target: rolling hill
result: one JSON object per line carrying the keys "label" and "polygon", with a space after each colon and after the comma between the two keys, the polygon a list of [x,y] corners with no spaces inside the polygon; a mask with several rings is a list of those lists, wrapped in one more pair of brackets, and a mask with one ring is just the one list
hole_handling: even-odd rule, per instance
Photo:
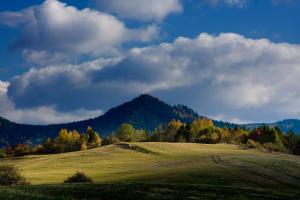
{"label": "rolling hill", "polygon": [[[91,150],[52,155],[30,156],[0,160],[0,165],[16,165],[32,185],[28,186],[18,186],[6,188],[0,188],[0,199],[6,199],[34,199],[166,199],[295,199],[299,198],[300,180],[300,157],[278,153],[267,153],[254,150],[245,150],[233,145],[217,144],[213,145],[178,143],[120,143]],[[89,175],[94,181],[94,185],[61,185],[65,178],[71,175],[77,171],[82,171]]]}

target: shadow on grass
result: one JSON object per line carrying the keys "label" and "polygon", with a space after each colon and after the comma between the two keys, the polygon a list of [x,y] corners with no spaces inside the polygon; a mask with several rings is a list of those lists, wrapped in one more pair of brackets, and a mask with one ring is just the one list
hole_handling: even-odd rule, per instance
{"label": "shadow on grass", "polygon": [[236,188],[223,186],[219,186],[187,184],[158,184],[136,183],[123,183],[119,184],[86,184],[64,185],[22,186],[4,187],[0,187],[0,200],[13,200],[17,199],[28,200],[39,200],[44,199],[59,200],[76,199],[74,200],[87,199],[91,200],[95,199],[108,200],[121,199],[136,200],[164,200],[205,199],[232,199],[241,200],[252,199],[256,200],[271,199],[297,199],[299,193],[291,192],[269,191],[271,190],[244,188]]}
{"label": "shadow on grass", "polygon": [[151,151],[147,149],[133,144],[124,143],[120,143],[115,145],[118,147],[126,150],[130,150],[146,154],[157,155],[159,154],[156,152]]}

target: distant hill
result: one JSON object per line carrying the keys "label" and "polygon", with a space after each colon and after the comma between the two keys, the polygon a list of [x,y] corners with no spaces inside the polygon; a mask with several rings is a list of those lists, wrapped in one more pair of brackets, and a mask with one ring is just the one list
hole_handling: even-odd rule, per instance
{"label": "distant hill", "polygon": [[123,123],[130,123],[136,128],[141,128],[149,130],[152,130],[161,124],[169,121],[173,119],[189,122],[199,117],[199,115],[191,109],[183,105],[178,105],[172,106],[161,101],[157,98],[156,98],[146,94],[138,97],[129,102],[127,102],[121,105],[111,109],[103,115],[96,118],[82,121],[63,124],[40,126],[19,124],[0,118],[0,145],[4,145],[8,143],[13,144],[15,143],[29,141],[40,142],[47,137],[52,137],[56,136],[59,130],[63,128],[71,129],[75,129],[81,132],[85,131],[88,126],[91,126],[102,135],[108,135],[119,127]]}
{"label": "distant hill", "polygon": [[[111,109],[103,115],[95,118],[76,122],[52,125],[43,125],[45,126],[19,124],[0,117],[0,146],[5,146],[3,145],[30,141],[34,143],[39,143],[48,137],[56,137],[59,131],[63,128],[71,130],[75,129],[81,132],[85,131],[88,126],[91,126],[104,137],[114,131],[123,123],[130,123],[136,128],[140,128],[148,130],[152,130],[161,124],[169,121],[173,119],[180,120],[184,122],[190,122],[195,119],[200,117],[196,112],[184,105],[176,105],[172,106],[162,101],[155,97],[145,94],[130,101]],[[276,123],[266,124],[270,126],[278,126],[282,131],[286,132],[290,129],[300,134],[300,120],[284,120]],[[240,125],[219,121],[214,121],[214,124],[219,127],[235,127]],[[263,124],[247,124],[241,126],[251,129]]]}
{"label": "distant hill", "polygon": [[281,131],[285,132],[289,132],[287,131],[291,130],[298,134],[300,133],[300,120],[296,119],[288,119],[280,121],[273,123],[262,123],[248,124],[244,125],[246,128],[251,130],[252,129],[262,125],[266,125],[272,127],[279,127]]}

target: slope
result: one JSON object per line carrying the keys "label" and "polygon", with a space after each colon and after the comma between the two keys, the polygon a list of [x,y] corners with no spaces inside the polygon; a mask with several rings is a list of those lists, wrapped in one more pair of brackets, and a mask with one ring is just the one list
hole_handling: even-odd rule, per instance
{"label": "slope", "polygon": [[[258,152],[253,150],[243,150],[236,146],[221,144],[214,145],[194,144],[156,143],[124,143],[120,144],[107,146],[96,149],[85,151],[54,155],[36,156],[31,156],[15,159],[5,159],[0,162],[1,165],[12,164],[20,168],[22,172],[33,185],[48,184],[58,184],[52,190],[56,187],[61,189],[66,187],[59,186],[66,177],[78,171],[84,171],[95,181],[96,185],[89,188],[94,195],[96,189],[108,186],[114,188],[114,184],[133,184],[135,189],[137,182],[139,187],[144,184],[154,187],[169,188],[175,186],[186,188],[185,192],[188,193],[191,188],[202,190],[207,187],[214,192],[221,189],[234,192],[246,190],[252,191],[254,196],[260,194],[277,195],[299,195],[300,181],[300,157],[283,154]],[[123,187],[119,185],[119,191]],[[32,189],[38,186],[31,186]]]}

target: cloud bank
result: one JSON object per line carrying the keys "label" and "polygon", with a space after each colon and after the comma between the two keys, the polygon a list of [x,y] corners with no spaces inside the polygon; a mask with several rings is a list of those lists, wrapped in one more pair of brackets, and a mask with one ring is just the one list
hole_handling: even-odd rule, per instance
{"label": "cloud bank", "polygon": [[76,7],[66,5],[66,4],[56,0],[46,0],[43,4],[31,7],[18,12],[4,12],[0,13],[0,23],[11,26],[17,27],[21,29],[21,33],[12,46],[12,48],[22,50],[25,57],[32,62],[39,62],[45,59],[54,63],[54,61],[61,61],[71,57],[75,57],[85,55],[113,55],[119,53],[119,49],[124,43],[133,41],[140,42],[147,42],[158,36],[158,31],[157,27],[153,25],[143,28],[131,29],[127,28],[125,24],[114,16],[109,14],[89,9],[78,10]]}
{"label": "cloud bank", "polygon": [[266,39],[249,39],[237,34],[230,33],[222,34],[216,36],[203,33],[195,38],[179,37],[171,43],[167,43],[141,48],[133,48],[125,56],[106,59],[100,59],[76,65],[58,65],[50,66],[40,69],[32,69],[23,75],[12,80],[8,89],[8,95],[19,109],[27,109],[38,106],[54,107],[61,111],[72,111],[80,106],[84,109],[90,110],[98,108],[105,110],[114,105],[142,93],[150,93],[155,94],[172,103],[183,103],[191,106],[200,113],[224,119],[233,119],[243,121],[253,121],[267,118],[275,120],[283,116],[300,116],[300,100],[299,96],[300,88],[296,81],[300,78],[300,46],[286,43],[274,43]]}
{"label": "cloud bank", "polygon": [[16,108],[13,102],[9,98],[7,94],[7,88],[9,87],[9,83],[0,81],[0,116],[11,120],[15,122],[33,124],[53,124],[67,122],[78,121],[80,120],[98,116],[102,114],[102,110],[94,110],[76,109],[72,111],[68,112],[63,112],[57,111],[56,107],[48,106],[41,106],[33,108],[24,109],[20,109]]}
{"label": "cloud bank", "polygon": [[161,21],[170,14],[183,12],[183,9],[180,0],[124,0],[94,0],[99,9],[109,13],[113,13],[123,18],[131,19],[141,21]]}
{"label": "cloud bank", "polygon": [[[182,1],[176,0],[157,1],[131,0],[97,0],[99,11],[88,8],[80,10],[57,0],[47,0],[40,5],[33,6],[18,12],[0,12],[0,23],[21,31],[11,48],[20,50],[27,63],[35,64],[28,71],[5,82],[0,82],[0,115],[17,122],[38,123],[44,124],[71,121],[93,117],[112,107],[143,93],[151,93],[170,103],[182,103],[190,106],[201,114],[218,119],[236,122],[249,122],[267,120],[274,121],[284,118],[300,118],[300,86],[296,83],[300,76],[300,44],[276,43],[266,39],[251,39],[235,33],[224,33],[217,35],[202,33],[195,38],[177,37],[173,42],[154,44],[153,40],[160,34],[157,25],[150,25],[161,21],[169,15],[183,11]],[[239,7],[245,7],[248,0],[206,0],[202,2],[212,5],[223,5]],[[130,28],[117,17],[133,20],[139,20],[138,24],[147,24],[143,27]]]}
{"label": "cloud bank", "polygon": [[241,8],[246,6],[248,2],[248,0],[200,0],[201,3],[206,3],[213,6],[219,5],[223,5],[221,4],[232,7],[237,7]]}

